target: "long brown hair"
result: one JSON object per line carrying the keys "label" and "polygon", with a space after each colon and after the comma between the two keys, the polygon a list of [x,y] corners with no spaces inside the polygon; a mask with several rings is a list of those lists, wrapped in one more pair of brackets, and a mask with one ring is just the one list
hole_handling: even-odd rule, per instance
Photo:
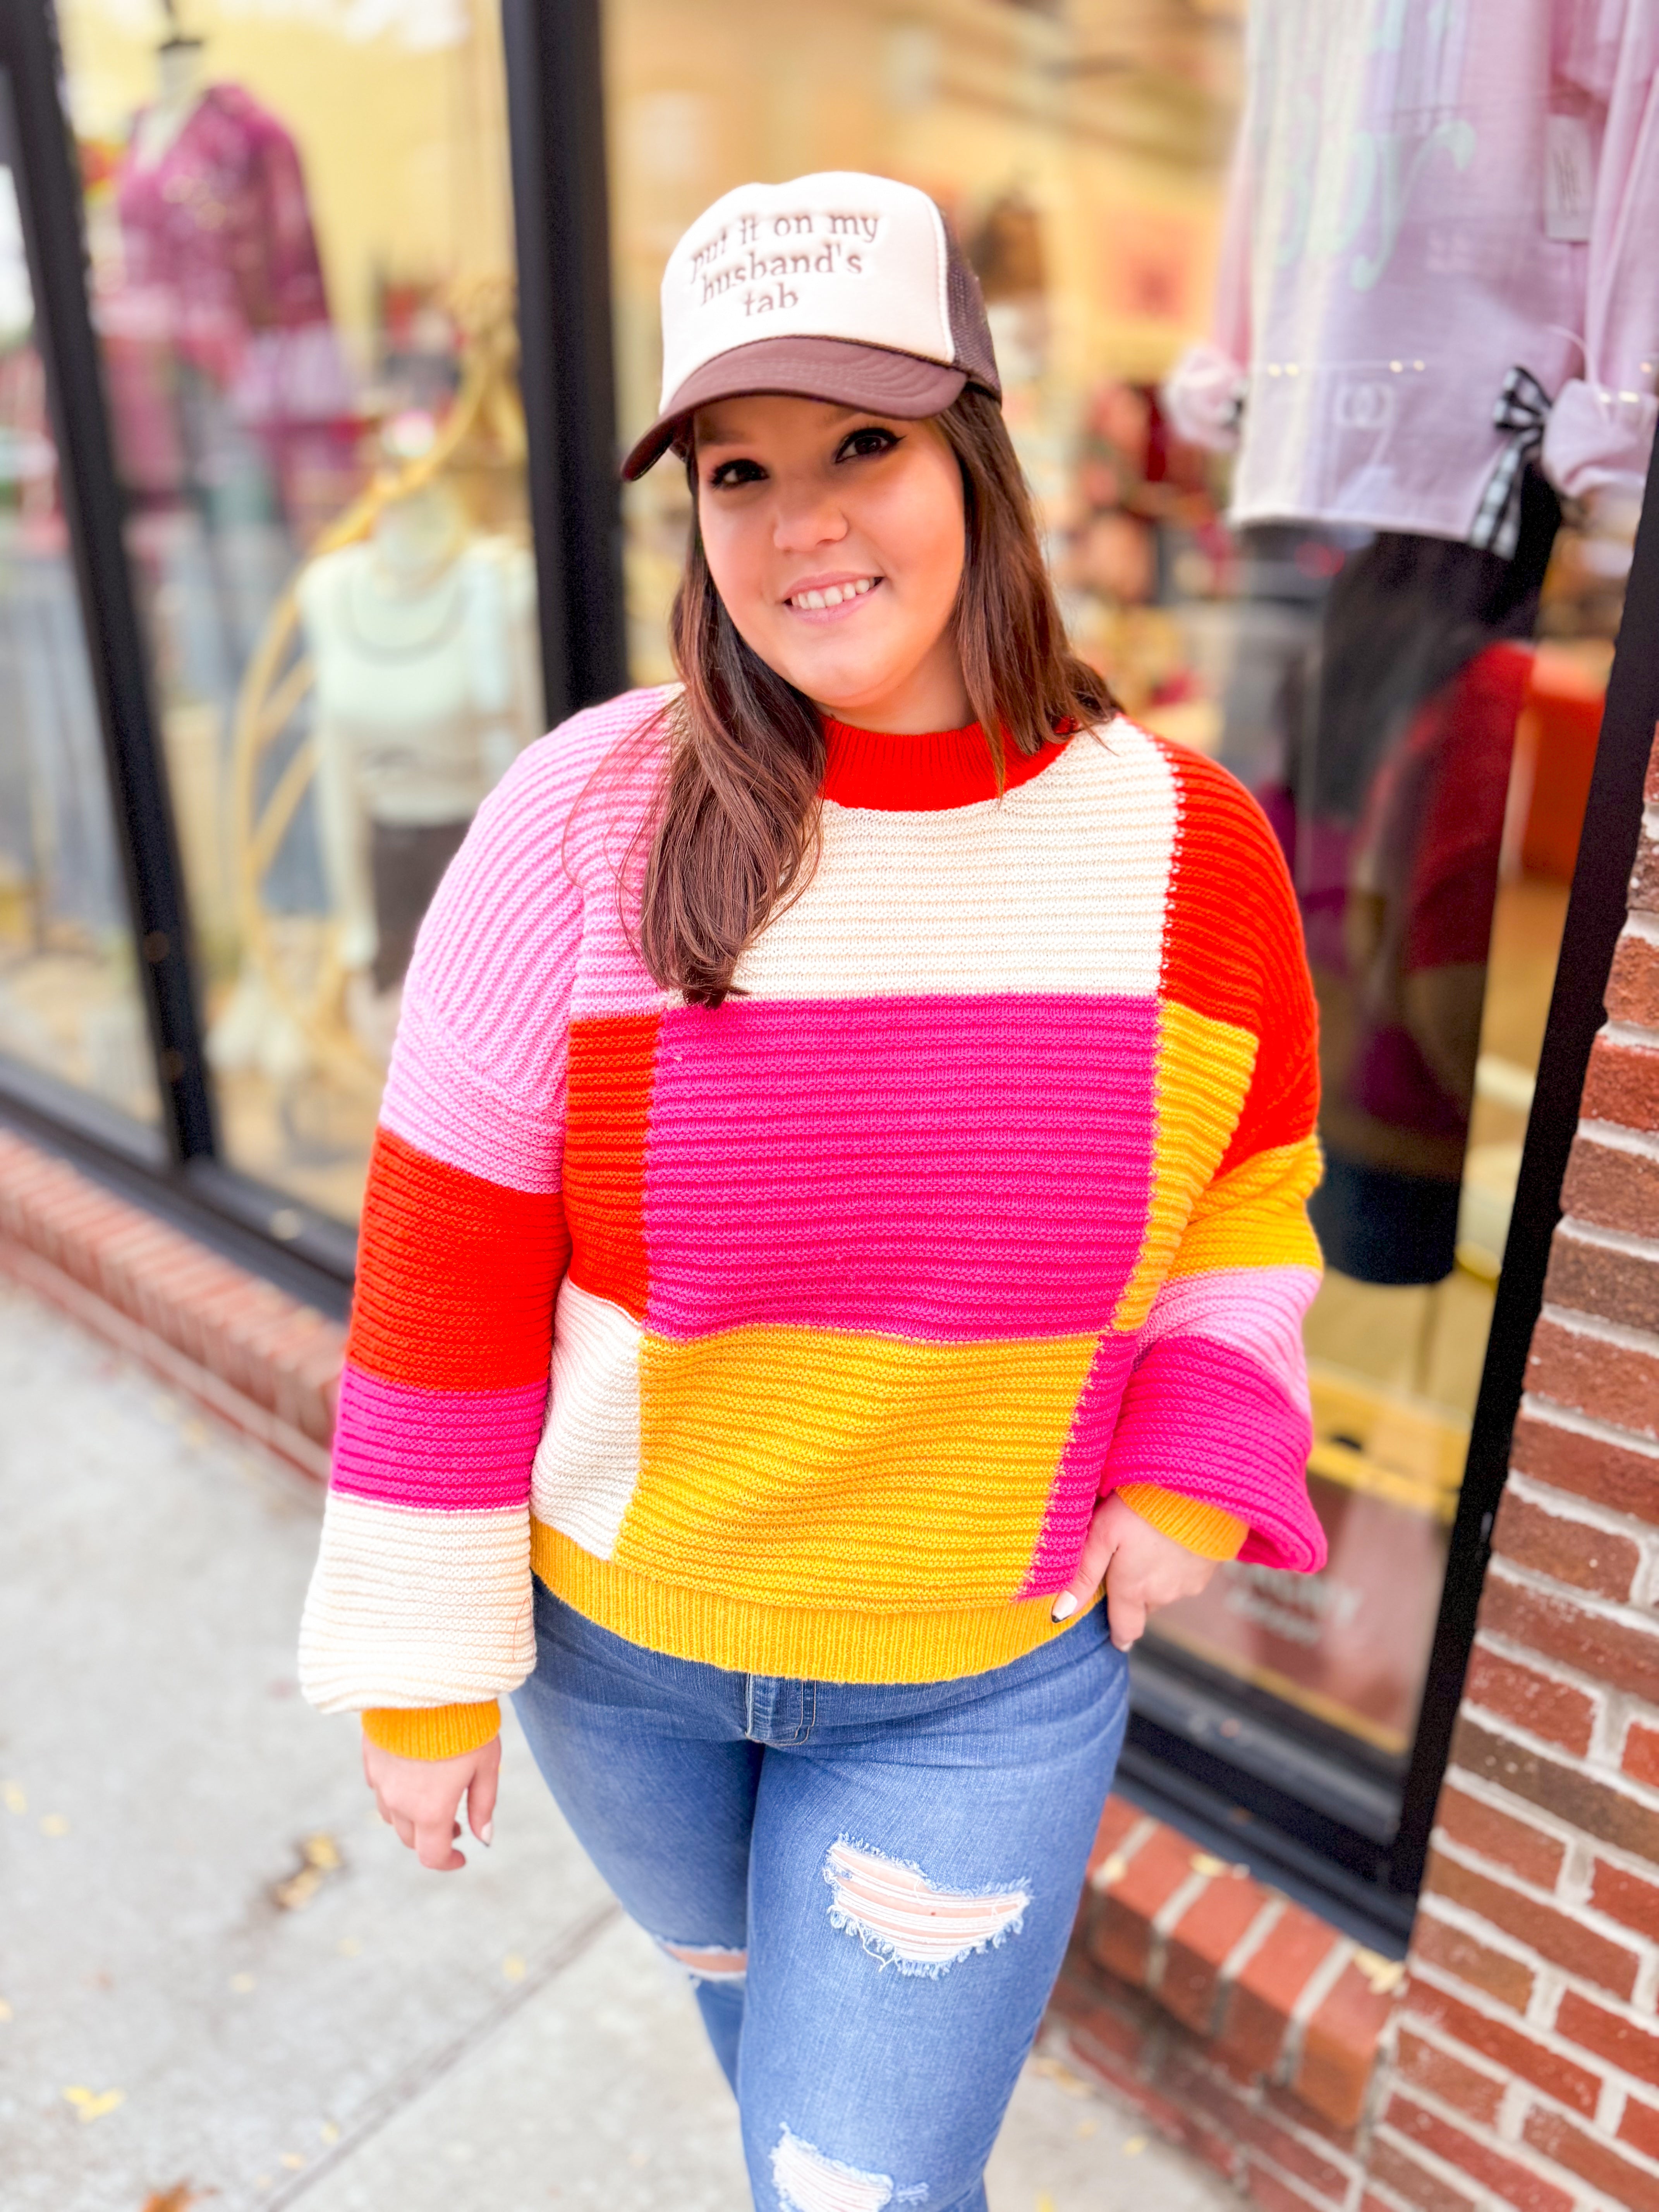
{"label": "long brown hair", "polygon": [[[687,460],[695,507],[684,568],[671,617],[672,650],[684,690],[669,708],[666,778],[645,868],[639,932],[641,955],[655,981],[696,1003],[716,1007],[732,989],[732,970],[744,947],[809,884],[818,852],[819,790],[825,768],[825,738],[817,708],[749,647],[734,626],[710,575],[696,514],[695,453]],[[937,420],[962,471],[966,518],[965,564],[951,621],[972,712],[988,741],[999,789],[1003,786],[1005,737],[1024,754],[1108,718],[1115,710],[1103,679],[1071,652],[1042,557],[1028,489],[998,403],[970,386]]]}

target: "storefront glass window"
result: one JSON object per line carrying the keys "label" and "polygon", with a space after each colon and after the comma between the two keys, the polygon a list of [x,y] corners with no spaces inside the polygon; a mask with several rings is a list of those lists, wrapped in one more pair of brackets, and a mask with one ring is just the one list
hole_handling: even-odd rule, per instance
{"label": "storefront glass window", "polygon": [[206,1043],[229,1163],[347,1220],[355,1216],[404,969],[424,907],[479,801],[543,722],[532,562],[526,521],[499,11],[485,0],[398,0],[374,8],[257,7],[202,0],[152,11],[129,0],[69,0],[59,9],[93,264],[93,309],[204,986]]}
{"label": "storefront glass window", "polygon": [[[1310,1475],[1332,1560],[1317,1577],[1231,1566],[1203,1597],[1158,1616],[1155,1660],[1390,1785],[1410,1752],[1508,1224],[1654,417],[1659,276],[1634,211],[1659,184],[1640,124],[1656,59],[1644,9],[1550,10],[1539,0],[1334,9],[1308,0],[1054,0],[1042,6],[923,0],[900,15],[861,0],[805,12],[732,0],[687,12],[663,0],[611,0],[605,14],[619,410],[624,446],[653,417],[659,374],[656,300],[664,259],[685,224],[731,185],[831,168],[875,168],[932,192],[975,263],[994,329],[1012,429],[1037,500],[1074,638],[1132,715],[1231,766],[1267,807],[1297,883],[1321,1004],[1327,1176],[1313,1205],[1329,1272],[1306,1327],[1316,1438]],[[668,674],[665,623],[690,512],[683,472],[665,465],[624,501],[630,654],[638,681]]]}
{"label": "storefront glass window", "polygon": [[4,143],[9,103],[0,86],[0,1054],[67,1081],[140,1121],[155,1122],[158,1106],[125,892],[122,883],[84,627],[70,553],[58,475],[10,146]]}

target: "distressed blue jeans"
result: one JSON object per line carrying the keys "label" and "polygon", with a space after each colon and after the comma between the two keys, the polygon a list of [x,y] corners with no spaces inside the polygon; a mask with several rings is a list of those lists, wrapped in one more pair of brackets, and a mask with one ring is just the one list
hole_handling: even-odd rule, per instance
{"label": "distressed blue jeans", "polygon": [[536,1584],[538,1666],[514,1701],[538,1763],[562,1812],[624,1907],[691,1976],[708,2033],[738,2100],[750,2185],[762,2212],[870,2212],[910,2203],[937,2212],[984,2212],[983,2169],[1058,1972],[1126,1724],[1127,1664],[1109,1641],[1103,1606],[1018,1662],[966,1678],[926,1685],[860,1686],[756,1676],[653,1654],[592,1624]]}

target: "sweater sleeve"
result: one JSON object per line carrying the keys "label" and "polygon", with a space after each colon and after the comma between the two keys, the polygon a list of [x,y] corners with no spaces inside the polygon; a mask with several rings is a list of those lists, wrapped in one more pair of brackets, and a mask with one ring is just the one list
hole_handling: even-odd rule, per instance
{"label": "sweater sleeve", "polygon": [[362,1215],[358,1272],[320,1549],[304,1611],[299,1663],[304,1694],[324,1711],[360,1711],[370,1740],[407,1755],[439,1758],[477,1747],[496,1732],[499,1694],[519,1685],[534,1664],[528,1492],[549,1385],[554,1301],[569,1254],[561,1187],[568,1005],[580,923],[580,896],[561,866],[561,732],[525,754],[481,810],[423,924],[407,982]]}
{"label": "sweater sleeve", "polygon": [[1550,413],[1540,457],[1545,471],[1565,495],[1588,499],[1610,489],[1639,500],[1655,432],[1654,363],[1659,343],[1659,274],[1651,246],[1652,210],[1659,201],[1659,12],[1644,0],[1563,8],[1556,20],[1557,74],[1578,88],[1592,110],[1605,108],[1585,254],[1582,374],[1562,386]]}
{"label": "sweater sleeve", "polygon": [[[1195,1551],[1309,1571],[1323,1565],[1326,1541],[1308,1497],[1305,1466],[1313,1436],[1301,1321],[1320,1279],[1321,1261],[1305,1204],[1318,1179],[1316,1016],[1295,898],[1279,847],[1253,800],[1212,764],[1191,758],[1182,769],[1183,823],[1165,991],[1236,1040],[1247,1031],[1254,1043],[1249,1081],[1228,1140],[1187,1212],[1169,1270],[1142,1324],[1101,1483]],[[1229,1516],[1239,1539],[1229,1552]]]}

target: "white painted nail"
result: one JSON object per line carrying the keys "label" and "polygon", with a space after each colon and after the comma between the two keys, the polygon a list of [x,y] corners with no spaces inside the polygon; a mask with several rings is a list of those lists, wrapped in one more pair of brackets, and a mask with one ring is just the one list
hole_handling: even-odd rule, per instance
{"label": "white painted nail", "polygon": [[493,1838],[493,1820],[485,1822],[478,1832],[479,1839],[487,1848],[491,1844]]}
{"label": "white painted nail", "polygon": [[1051,1620],[1055,1623],[1062,1622],[1071,1617],[1077,1610],[1079,1600],[1070,1590],[1062,1593],[1056,1600],[1051,1611]]}

